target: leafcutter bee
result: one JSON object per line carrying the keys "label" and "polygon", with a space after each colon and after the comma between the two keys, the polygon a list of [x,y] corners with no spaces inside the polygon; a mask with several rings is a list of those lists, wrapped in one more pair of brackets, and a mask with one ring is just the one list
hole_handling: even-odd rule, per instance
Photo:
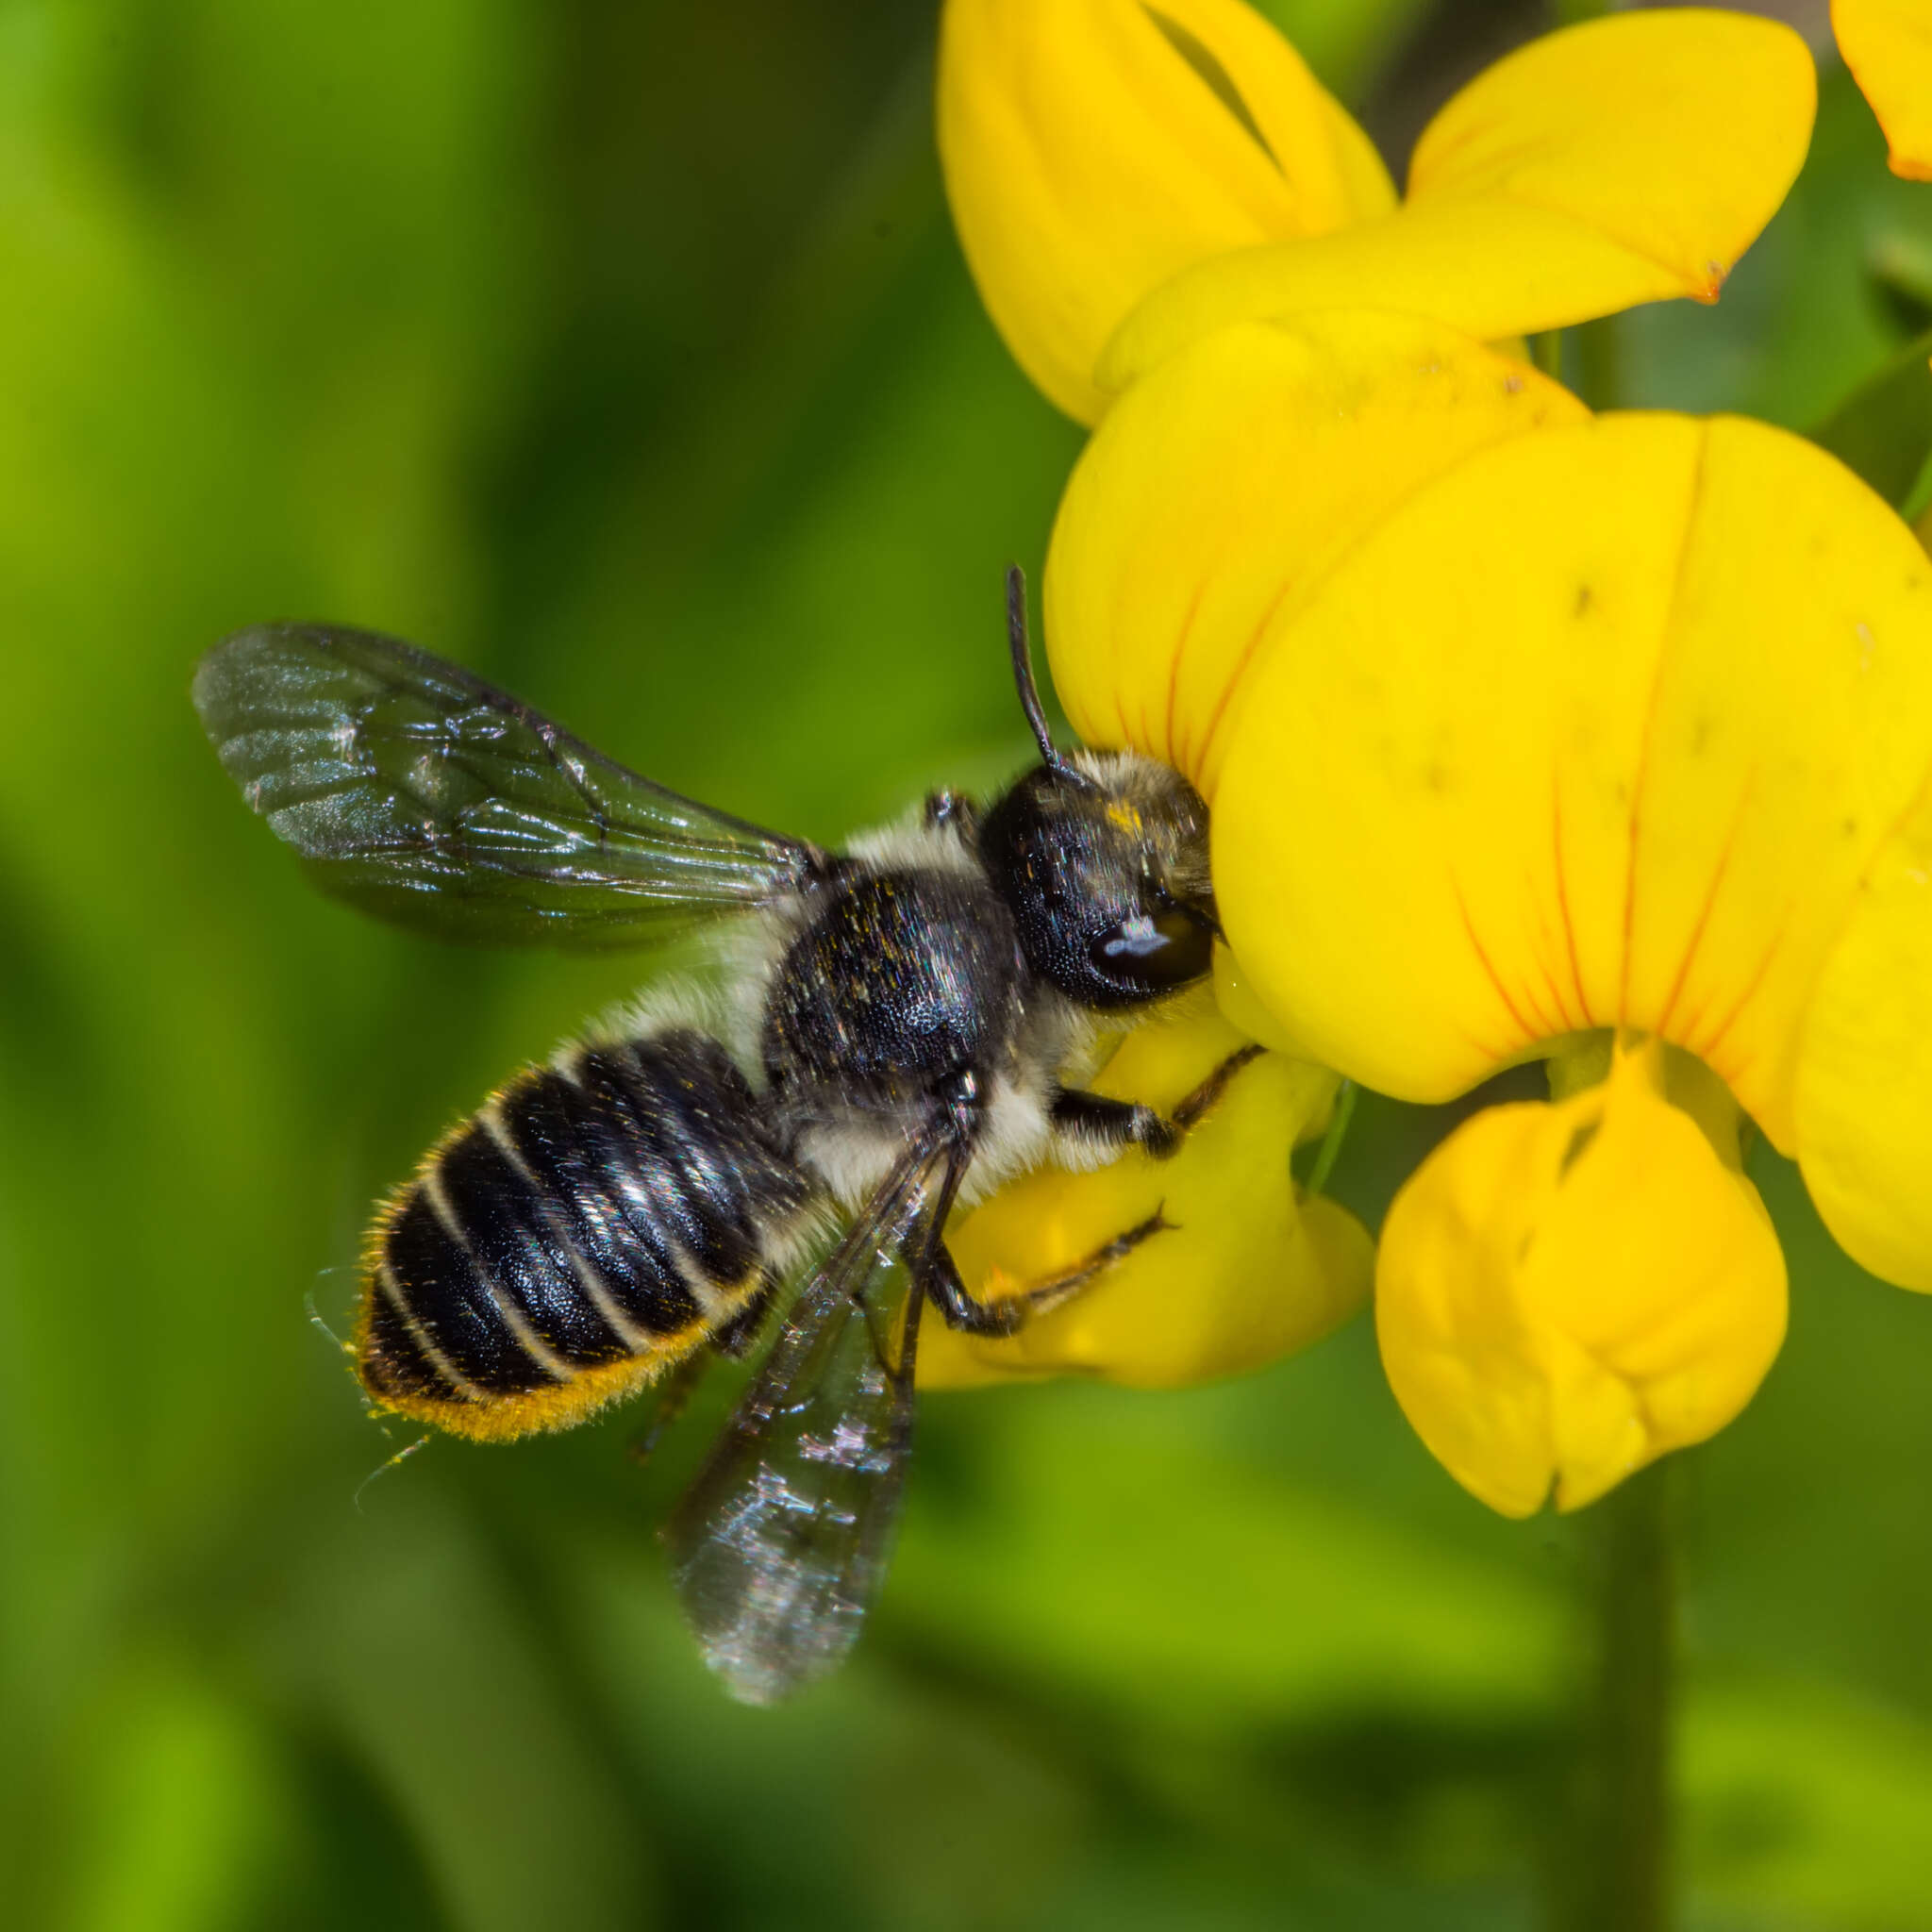
{"label": "leafcutter bee", "polygon": [[1174,771],[1130,753],[1063,753],[1052,741],[1032,679],[1018,570],[1007,582],[1012,669],[1041,761],[983,809],[949,791],[839,855],[692,803],[632,773],[466,671],[388,638],[326,625],[271,625],[232,635],[199,665],[193,698],[225,770],[325,889],[381,916],[470,939],[634,944],[727,913],[711,981],[654,990],[622,1021],[519,1074],[431,1151],[371,1228],[353,1357],[374,1405],[478,1440],[559,1427],[719,1352],[744,1352],[785,1286],[805,1276],[767,1357],[666,1529],[680,1599],[708,1661],[739,1697],[766,1702],[826,1672],[846,1654],[878,1589],[908,1463],[920,1311],[978,1332],[1008,1333],[1160,1228],[1158,1214],[1074,1269],[991,1305],[968,1293],[945,1244],[951,1211],[1045,1158],[1091,1166],[1131,1145],[1165,1156],[1240,1063],[1232,1060],[1171,1118],[1078,1085],[1104,1034],[1208,974],[1215,930],[1203,799]]}

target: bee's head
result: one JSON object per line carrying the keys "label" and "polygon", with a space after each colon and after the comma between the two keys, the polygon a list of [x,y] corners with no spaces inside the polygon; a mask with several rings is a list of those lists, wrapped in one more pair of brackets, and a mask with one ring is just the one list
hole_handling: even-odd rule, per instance
{"label": "bee's head", "polygon": [[1144,1005],[1208,974],[1217,927],[1208,877],[1207,806],[1189,782],[1168,768],[1128,753],[1043,764],[1024,776],[988,810],[979,827],[979,852],[994,885],[1013,911],[1020,943],[1033,973],[1082,1006],[1102,1008]]}
{"label": "bee's head", "polygon": [[1018,693],[1043,758],[988,810],[977,831],[980,856],[994,885],[1013,911],[1021,945],[1032,972],[1081,1006],[1107,1009],[1147,1003],[1207,974],[1218,926],[1209,886],[1207,803],[1179,773],[1130,752],[1069,758],[1054,746],[1034,684],[1024,625],[1024,580],[1016,567],[1008,573],[1009,639]]}

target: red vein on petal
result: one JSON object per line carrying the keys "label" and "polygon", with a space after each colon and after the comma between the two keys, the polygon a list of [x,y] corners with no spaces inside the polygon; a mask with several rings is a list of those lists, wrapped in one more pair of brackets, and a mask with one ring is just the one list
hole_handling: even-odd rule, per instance
{"label": "red vein on petal", "polygon": [[1560,772],[1553,769],[1552,779],[1553,802],[1553,837],[1557,894],[1579,1009],[1586,1024],[1594,1024],[1582,980],[1579,952],[1569,900],[1563,848]]}
{"label": "red vein on petal", "polygon": [[1294,586],[1291,578],[1280,587],[1266,608],[1223,681],[1221,690],[1209,713],[1206,732],[1201,743],[1201,762],[1204,769],[1213,751],[1216,740],[1234,690],[1242,680],[1260,641]]}
{"label": "red vein on petal", "polygon": [[1530,989],[1526,984],[1519,989],[1519,995],[1534,1027],[1533,1038],[1552,1038],[1565,1029],[1552,1020],[1532,998]]}
{"label": "red vein on petal", "polygon": [[1757,967],[1737,1002],[1718,1027],[1692,1050],[1715,1067],[1715,1056],[1723,1041],[1755,996],[1788,933],[1790,920],[1790,909],[1788,904],[1783,920],[1773,935]]}
{"label": "red vein on petal", "polygon": [[1532,1033],[1523,1014],[1512,1000],[1478,936],[1459,884],[1452,873],[1450,880],[1467,937],[1475,955],[1504,1008],[1507,1011],[1524,1043],[1541,1036]]}
{"label": "red vein on petal", "polygon": [[[1524,1005],[1537,1027],[1540,1037],[1551,1037],[1568,1028],[1553,1018],[1543,1008],[1534,990],[1526,981],[1518,991]],[[1554,995],[1555,990],[1538,947],[1533,942],[1527,949],[1531,961]]]}
{"label": "red vein on petal", "polygon": [[1557,979],[1547,961],[1539,955],[1537,962],[1552,999],[1557,1020],[1556,1031],[1568,1032],[1579,1030],[1576,1020],[1573,1018]]}
{"label": "red vein on petal", "polygon": [[1205,597],[1206,576],[1197,583],[1171,656],[1166,727],[1166,762],[1184,772],[1188,769],[1187,758],[1177,755],[1176,714],[1179,673],[1183,657]]}
{"label": "red vein on petal", "polygon": [[1506,1046],[1498,1046],[1478,1039],[1458,1022],[1454,1022],[1454,1030],[1466,1045],[1482,1059],[1492,1064],[1500,1062],[1507,1058],[1508,1050]]}
{"label": "red vein on petal", "polygon": [[1535,950],[1536,963],[1550,995],[1562,1029],[1567,1031],[1575,1029],[1566,1000],[1546,956],[1554,937],[1541,899],[1537,880],[1526,870],[1524,881],[1529,903],[1535,909],[1539,942]]}
{"label": "red vein on petal", "polygon": [[1665,1035],[1697,954],[1734,851],[1758,773],[1754,765],[1742,789],[1729,831],[1718,856],[1706,898],[1690,935],[1677,973],[1652,1029],[1659,1035]]}

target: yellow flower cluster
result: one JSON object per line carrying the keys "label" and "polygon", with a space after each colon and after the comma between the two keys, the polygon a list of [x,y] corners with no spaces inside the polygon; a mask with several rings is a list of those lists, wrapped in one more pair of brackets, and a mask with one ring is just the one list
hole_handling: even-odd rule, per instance
{"label": "yellow flower cluster", "polygon": [[[1006,1293],[1159,1207],[1179,1230],[1136,1251],[1133,1270],[1005,1344],[945,1338],[924,1371],[940,1382],[1073,1370],[1135,1381],[1184,1380],[1257,1362],[1326,1330],[1362,1295],[1372,1267],[1361,1230],[1290,1179],[1288,1154],[1325,1122],[1338,1074],[1407,1101],[1447,1101],[1513,1062],[1549,1060],[1553,1100],[1481,1111],[1441,1145],[1398,1195],[1373,1263],[1377,1331],[1393,1391],[1427,1445],[1474,1493],[1511,1515],[1589,1502],[1659,1453],[1710,1436],[1748,1402],[1783,1340],[1785,1264],[1739,1153],[1743,1120],[1799,1164],[1824,1220],[1853,1257],[1888,1280],[1932,1291],[1932,563],[1899,518],[1835,461],[1801,440],[1740,419],[1591,412],[1513,354],[1507,339],[1670,294],[1707,299],[1786,193],[1809,139],[1814,70],[1796,36],[1756,17],[1690,9],[1622,14],[1539,41],[1465,88],[1422,137],[1399,204],[1362,136],[1271,27],[1235,0],[947,0],[940,78],[941,148],[963,243],[990,311],[1022,364],[1062,408],[1099,426],[1066,491],[1048,558],[1045,621],[1056,685],[1081,736],[1174,762],[1211,803],[1216,887],[1230,950],[1217,982],[1225,1021],[1273,1048],[1170,1166],[1034,1177],[980,1208],[958,1241],[979,1292]],[[1130,1040],[1111,1076],[1156,1104],[1232,1036],[1184,1014]],[[1899,39],[1932,8],[1840,3],[1847,57]]]}
{"label": "yellow flower cluster", "polygon": [[1291,45],[1238,0],[947,0],[937,89],[940,148],[957,227],[987,308],[1023,368],[1068,413],[1092,424],[1117,391],[1184,344],[1226,323],[1334,305],[1422,313],[1485,341],[1552,328],[1669,296],[1714,300],[1727,273],[1782,200],[1804,157],[1815,101],[1815,74],[1805,44],[1787,29],[1740,14],[1690,8],[1608,19],[1541,40],[1490,69],[1446,105],[1417,142],[1400,202],[1367,136],[1317,83]]}

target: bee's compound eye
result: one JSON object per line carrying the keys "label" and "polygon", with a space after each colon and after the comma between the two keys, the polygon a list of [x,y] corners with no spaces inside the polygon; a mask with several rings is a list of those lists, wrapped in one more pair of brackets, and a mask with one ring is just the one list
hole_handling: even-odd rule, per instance
{"label": "bee's compound eye", "polygon": [[1090,961],[1103,978],[1153,992],[1175,989],[1206,974],[1211,968],[1213,939],[1211,931],[1196,916],[1176,906],[1153,914],[1140,913],[1098,935],[1090,944]]}

